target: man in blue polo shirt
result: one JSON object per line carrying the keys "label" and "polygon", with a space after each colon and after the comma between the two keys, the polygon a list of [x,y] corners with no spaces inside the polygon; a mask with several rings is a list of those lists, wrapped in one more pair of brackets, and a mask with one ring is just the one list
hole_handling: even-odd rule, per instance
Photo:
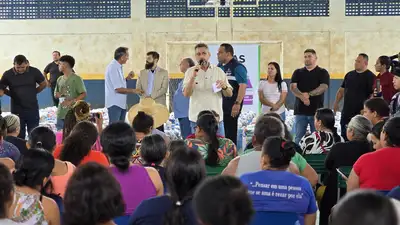
{"label": "man in blue polo shirt", "polygon": [[[190,121],[188,117],[189,105],[189,98],[185,97],[183,94],[183,88],[182,90],[183,83],[183,79],[178,85],[178,87],[173,97],[173,109],[175,118],[178,119],[180,126],[180,130],[181,136],[184,140],[185,139],[191,134],[191,130]],[[195,66],[195,65],[194,61],[190,58],[186,58],[181,61],[180,66],[180,71],[185,74],[187,70],[191,67]]]}
{"label": "man in blue polo shirt", "polygon": [[226,74],[228,78],[229,83],[233,88],[233,93],[232,97],[223,97],[223,106],[224,120],[225,136],[236,144],[237,144],[237,140],[238,120],[241,110],[243,106],[243,100],[246,92],[247,84],[247,70],[245,66],[239,62],[234,58],[234,50],[231,44],[224,43],[219,46],[218,52],[218,59],[219,63],[218,65]]}

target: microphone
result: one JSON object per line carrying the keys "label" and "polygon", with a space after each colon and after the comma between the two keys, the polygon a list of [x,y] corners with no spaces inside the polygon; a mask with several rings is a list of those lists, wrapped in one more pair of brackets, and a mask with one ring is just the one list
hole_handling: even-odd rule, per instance
{"label": "microphone", "polygon": [[[199,64],[201,66],[203,66],[206,62],[206,60],[202,59],[200,59]],[[198,72],[199,70],[200,69],[195,69],[195,72]]]}

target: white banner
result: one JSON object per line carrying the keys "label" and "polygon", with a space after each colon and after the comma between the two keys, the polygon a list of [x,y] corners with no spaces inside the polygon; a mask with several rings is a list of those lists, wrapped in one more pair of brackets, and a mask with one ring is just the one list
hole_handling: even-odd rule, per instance
{"label": "white banner", "polygon": [[[248,78],[248,84],[246,92],[244,99],[243,111],[252,111],[258,113],[259,111],[259,106],[258,89],[260,77],[260,73],[259,69],[260,67],[259,52],[259,44],[233,44],[235,56],[239,62],[241,62],[247,68]],[[211,59],[210,60],[212,64],[216,65],[218,64],[217,55],[219,45],[215,44],[210,44],[209,47],[211,55]]]}

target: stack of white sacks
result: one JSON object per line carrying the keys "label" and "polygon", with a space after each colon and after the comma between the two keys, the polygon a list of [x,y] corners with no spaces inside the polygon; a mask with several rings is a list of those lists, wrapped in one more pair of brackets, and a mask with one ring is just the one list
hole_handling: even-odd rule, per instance
{"label": "stack of white sacks", "polygon": [[[238,121],[238,133],[237,148],[239,152],[243,151],[246,144],[250,142],[252,137],[257,114],[251,111],[246,111],[241,114]],[[56,132],[56,107],[48,107],[40,110],[40,125],[49,127]],[[169,119],[165,125],[165,132],[172,140],[181,139],[179,123],[177,119],[174,118],[174,114],[172,112]],[[286,124],[291,132],[294,124],[294,119],[293,110],[289,110],[291,111],[286,111]],[[106,126],[109,120],[107,110],[106,108],[100,108],[98,109],[93,109],[92,113],[96,112],[100,112],[103,114],[104,126]],[[336,126],[340,135],[340,113],[336,113]],[[5,112],[4,111],[3,116],[11,113]]]}

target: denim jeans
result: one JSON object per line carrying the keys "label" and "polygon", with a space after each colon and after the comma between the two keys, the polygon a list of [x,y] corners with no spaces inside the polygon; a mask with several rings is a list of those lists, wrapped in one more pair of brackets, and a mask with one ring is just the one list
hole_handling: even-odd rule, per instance
{"label": "denim jeans", "polygon": [[26,133],[28,133],[28,136],[31,131],[32,130],[38,126],[39,126],[40,115],[39,114],[39,110],[28,110],[30,111],[26,111],[19,113],[14,113],[16,112],[12,113],[16,115],[20,118],[20,133],[18,137],[25,139],[26,137]]}
{"label": "denim jeans", "polygon": [[314,120],[314,116],[299,115],[295,115],[295,143],[299,144],[300,141],[306,133],[308,125],[310,125],[311,132],[313,132],[315,131]]}
{"label": "denim jeans", "polygon": [[57,119],[56,125],[57,131],[62,130],[64,126],[64,119]]}
{"label": "denim jeans", "polygon": [[191,134],[191,126],[190,121],[188,117],[184,117],[186,118],[178,118],[179,123],[180,127],[180,130],[181,136],[184,140],[185,139]]}
{"label": "denim jeans", "polygon": [[[224,124],[224,123],[222,120],[220,123],[219,121],[217,134],[223,137],[225,137]],[[190,120],[191,131],[193,135],[195,132],[196,123],[191,121]]]}
{"label": "denim jeans", "polygon": [[114,122],[121,121],[125,122],[126,118],[126,109],[123,109],[115,105],[108,108],[107,107],[109,119],[109,124],[110,124]]}

